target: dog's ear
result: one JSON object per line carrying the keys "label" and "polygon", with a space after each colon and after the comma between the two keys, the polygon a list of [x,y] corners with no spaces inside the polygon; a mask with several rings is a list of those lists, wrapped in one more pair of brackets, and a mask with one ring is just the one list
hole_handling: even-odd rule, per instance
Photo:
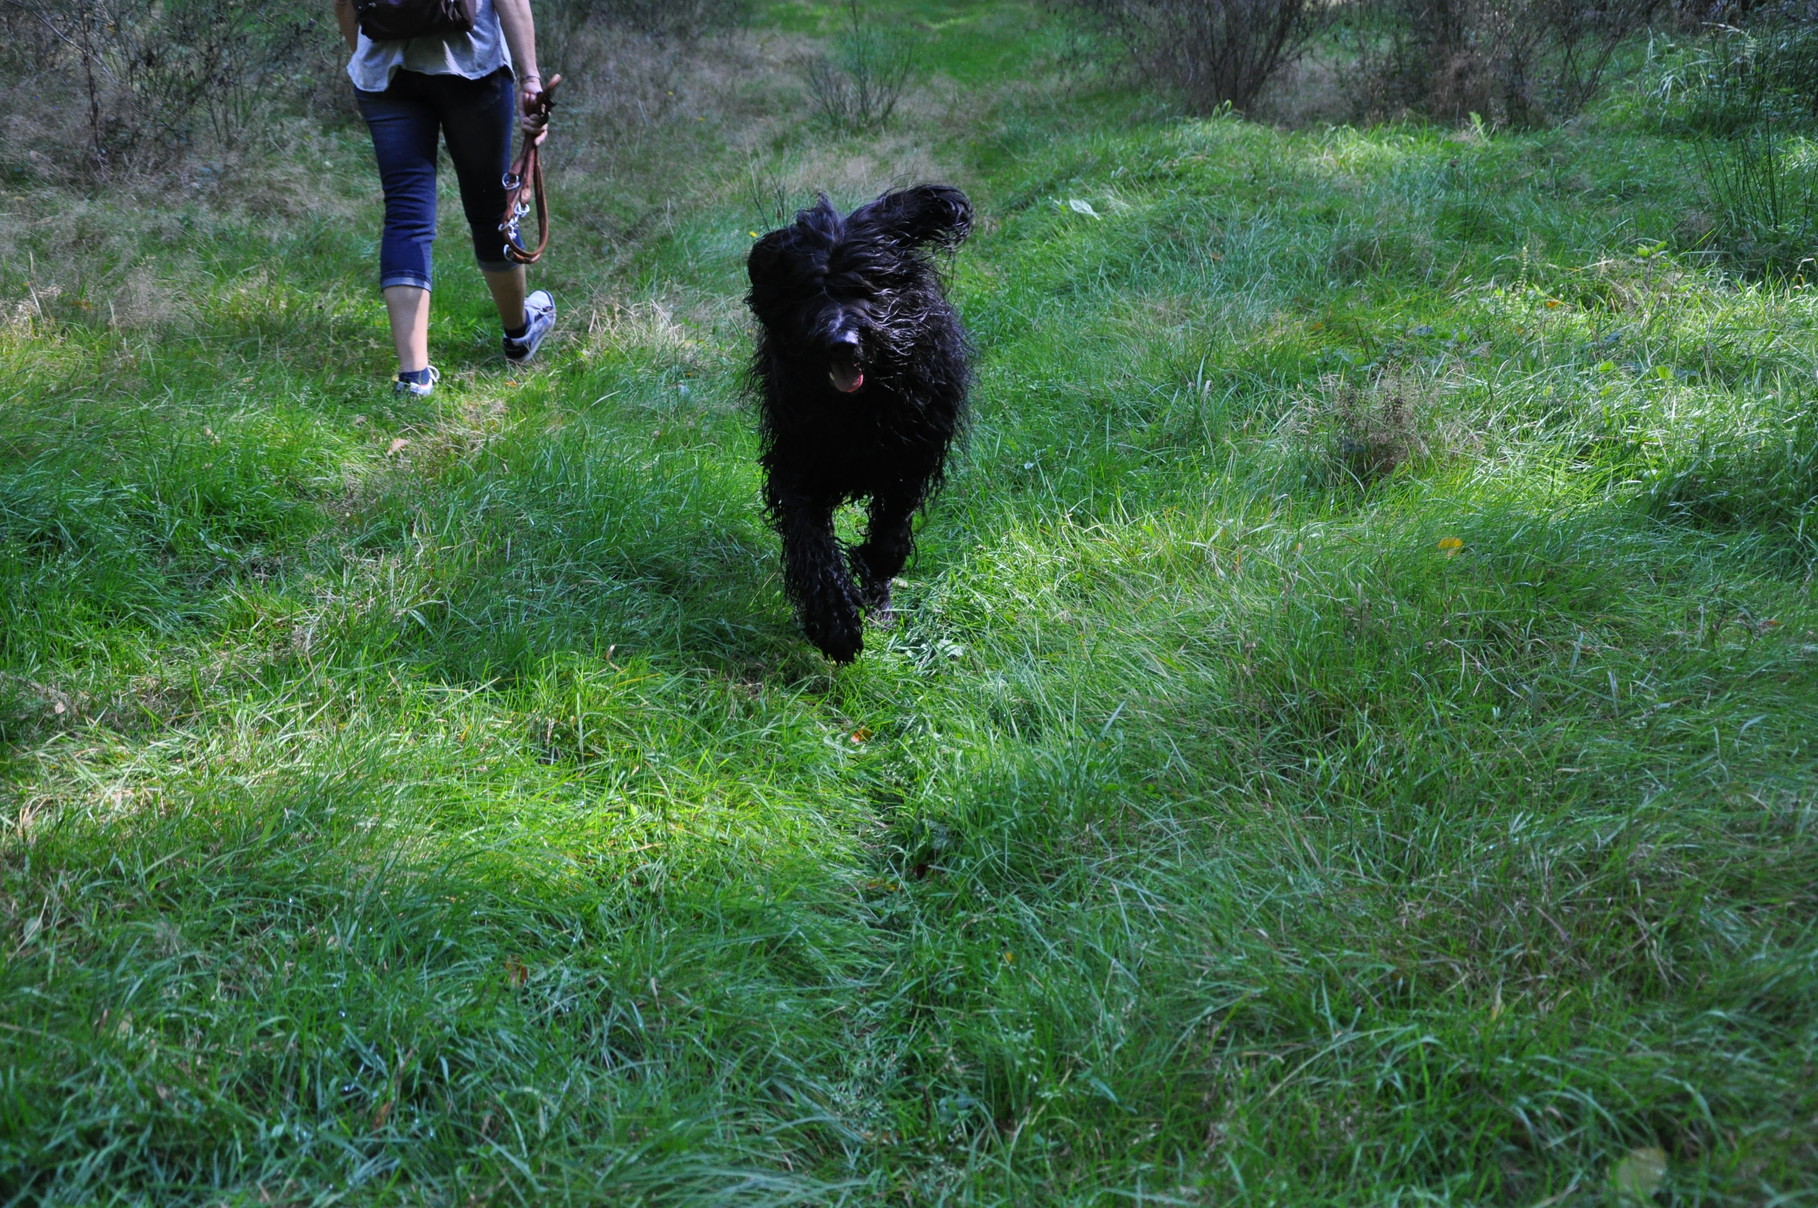
{"label": "dog's ear", "polygon": [[914,246],[934,244],[947,249],[956,246],[970,233],[973,212],[968,197],[959,189],[945,185],[923,185],[889,192],[855,212],[848,221],[852,224],[873,228],[881,234]]}
{"label": "dog's ear", "polygon": [[790,238],[790,229],[784,228],[769,232],[755,243],[748,254],[747,267],[749,280],[753,286],[760,286],[774,278],[778,265],[783,261]]}

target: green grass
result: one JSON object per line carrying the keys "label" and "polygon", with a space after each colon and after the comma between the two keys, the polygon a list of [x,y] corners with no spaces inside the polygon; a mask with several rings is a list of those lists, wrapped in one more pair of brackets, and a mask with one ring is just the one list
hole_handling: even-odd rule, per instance
{"label": "green grass", "polygon": [[[1813,294],[1727,278],[1679,234],[1696,208],[1686,146],[1613,113],[1563,131],[1464,137],[1420,126],[1281,132],[1235,120],[1187,120],[1072,68],[1067,38],[1029,7],[929,0],[911,7],[930,73],[892,128],[864,140],[807,128],[790,56],[830,29],[831,6],[789,2],[652,93],[648,121],[607,124],[608,86],[578,69],[546,283],[564,304],[563,335],[535,373],[506,373],[451,223],[432,341],[445,381],[429,403],[393,401],[370,260],[378,221],[363,131],[334,122],[301,129],[257,189],[84,197],[10,178],[0,364],[0,1204],[540,1205],[1616,1204],[1615,1169],[1635,1149],[1665,1151],[1664,1204],[1818,1205],[1818,471]],[[981,348],[975,426],[900,592],[902,623],[841,670],[804,645],[783,600],[740,398],[742,254],[775,197],[854,199],[922,174],[965,186],[983,220],[954,266],[955,296]]]}

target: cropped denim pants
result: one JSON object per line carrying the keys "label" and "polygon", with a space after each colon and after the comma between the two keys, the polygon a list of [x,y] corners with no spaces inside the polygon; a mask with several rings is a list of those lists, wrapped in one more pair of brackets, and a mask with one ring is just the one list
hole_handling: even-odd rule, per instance
{"label": "cropped denim pants", "polygon": [[355,89],[358,104],[371,132],[385,200],[385,216],[380,251],[380,289],[396,285],[432,288],[432,245],[436,234],[438,134],[445,139],[458,181],[464,213],[471,229],[476,260],[483,272],[510,270],[499,225],[505,203],[504,175],[509,169],[515,114],[515,91],[510,70],[502,68],[480,79],[398,70],[383,93]]}

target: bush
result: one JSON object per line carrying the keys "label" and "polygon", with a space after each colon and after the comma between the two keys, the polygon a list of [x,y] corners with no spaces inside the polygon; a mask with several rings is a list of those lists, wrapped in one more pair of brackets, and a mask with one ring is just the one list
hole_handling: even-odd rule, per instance
{"label": "bush", "polygon": [[[63,161],[62,167],[96,176],[111,176],[177,161],[202,142],[231,148],[260,115],[295,93],[314,41],[326,36],[327,21],[311,11],[290,10],[258,0],[7,0],[4,33],[14,54],[32,54],[32,70],[15,90],[10,109],[35,111],[46,157]],[[82,148],[79,157],[68,154],[73,144]]]}
{"label": "bush", "polygon": [[1576,113],[1597,93],[1616,48],[1667,10],[1667,0],[1419,0],[1360,0],[1351,8],[1350,39],[1358,61],[1358,99],[1363,110],[1376,114],[1410,111],[1455,121],[1475,112],[1493,124],[1528,126]]}
{"label": "bush", "polygon": [[1313,38],[1326,29],[1336,7],[1316,0],[1068,0],[1070,6],[1085,13],[1095,25],[1125,45],[1139,70],[1176,88],[1192,108],[1205,113],[1226,104],[1240,110],[1249,108],[1272,77],[1299,58]]}
{"label": "bush", "polygon": [[852,131],[872,130],[890,119],[914,71],[913,50],[891,31],[876,26],[857,0],[846,0],[846,23],[834,41],[834,53],[810,59],[805,72],[807,86],[818,110],[837,128]]}

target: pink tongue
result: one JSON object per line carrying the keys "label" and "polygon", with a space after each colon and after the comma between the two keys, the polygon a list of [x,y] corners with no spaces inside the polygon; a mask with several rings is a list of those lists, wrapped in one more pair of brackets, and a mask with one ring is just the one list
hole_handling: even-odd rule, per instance
{"label": "pink tongue", "polygon": [[856,365],[847,365],[835,362],[830,365],[830,379],[835,388],[842,393],[852,393],[864,384],[864,376],[862,370]]}

